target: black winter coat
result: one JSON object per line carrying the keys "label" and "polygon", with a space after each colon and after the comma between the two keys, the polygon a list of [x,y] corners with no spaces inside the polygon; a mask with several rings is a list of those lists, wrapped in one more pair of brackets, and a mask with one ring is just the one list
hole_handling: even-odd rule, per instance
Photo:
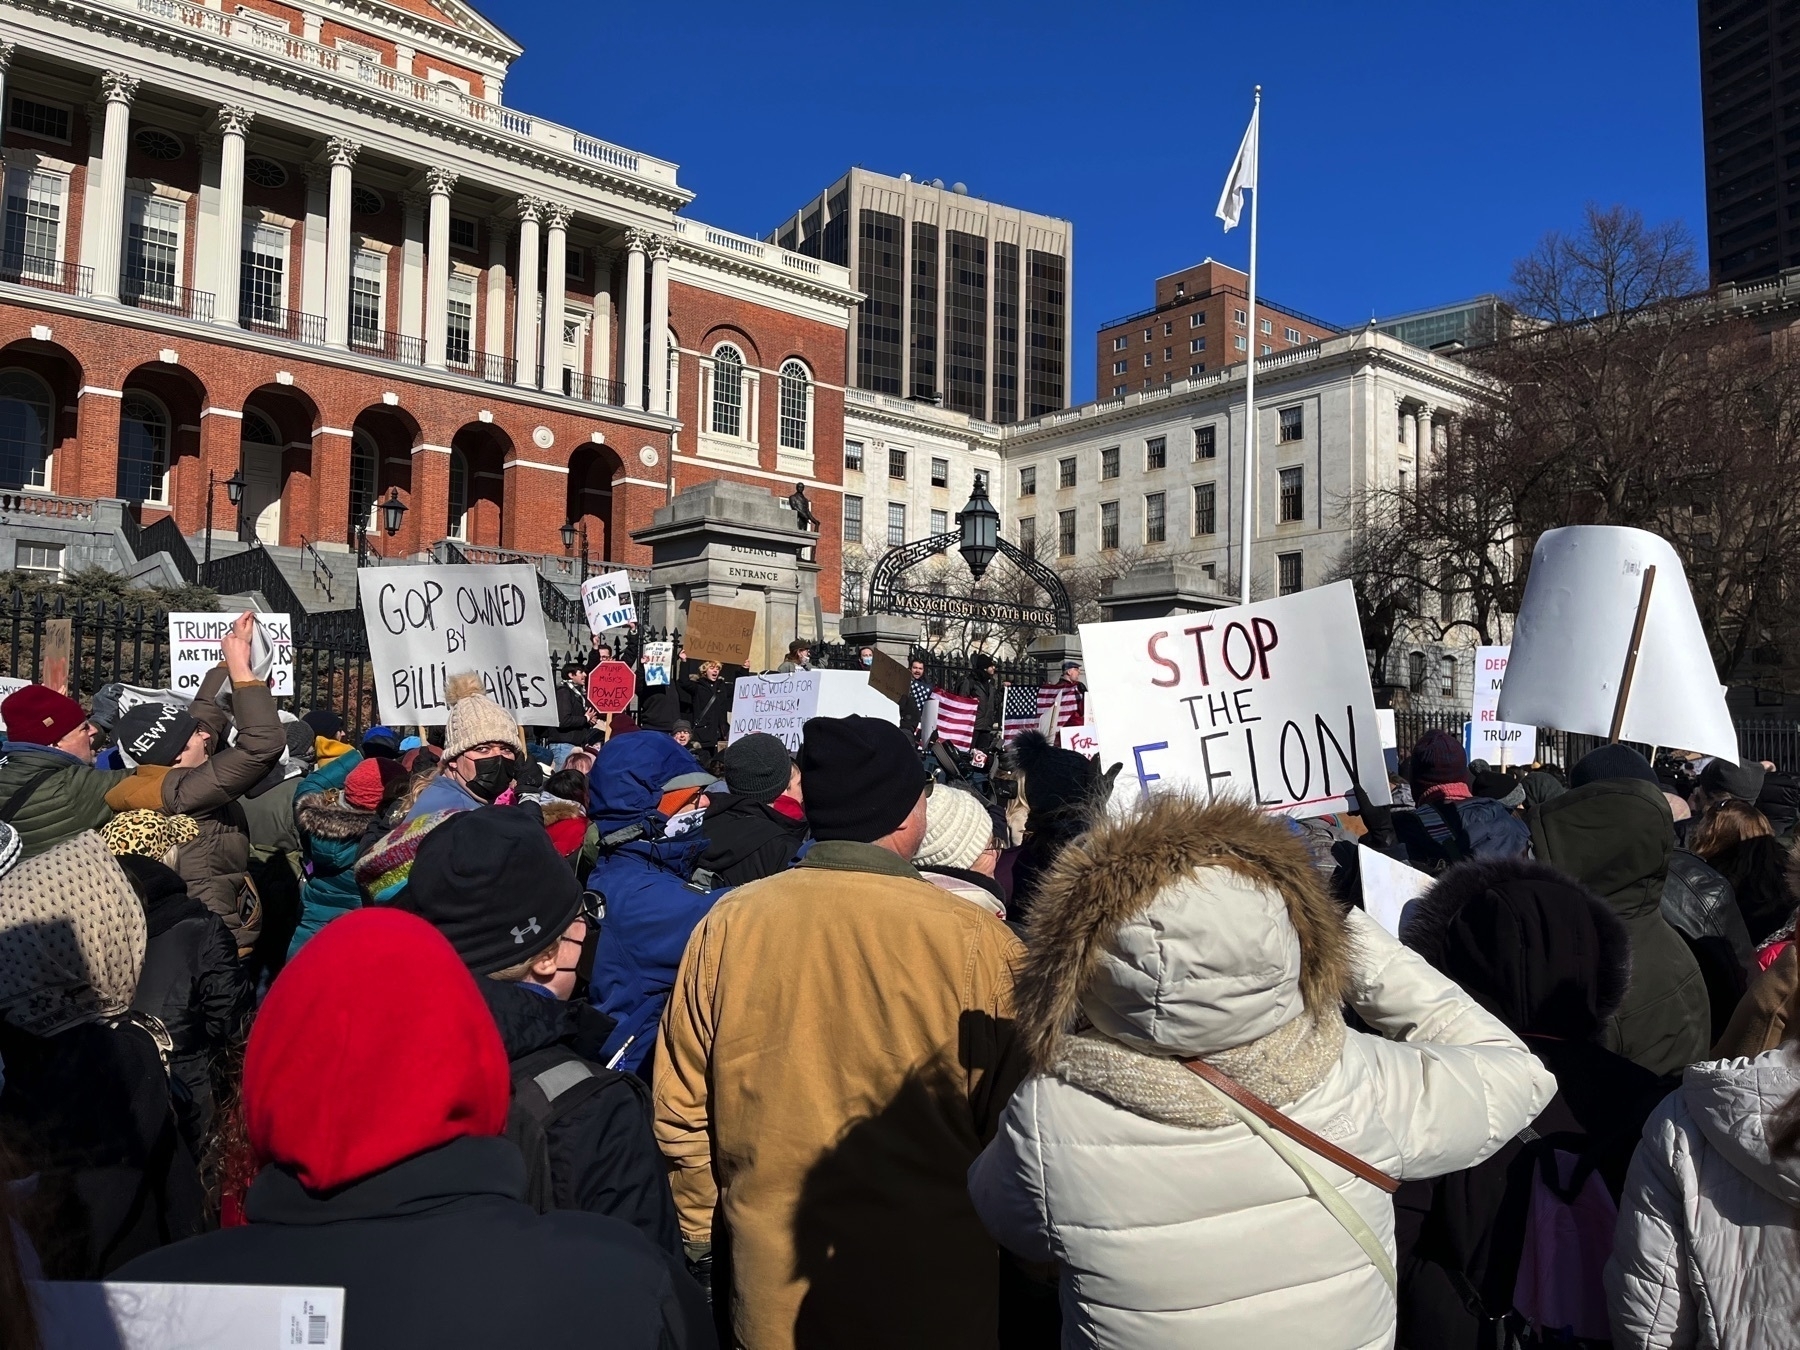
{"label": "black winter coat", "polygon": [[627,1224],[601,1215],[562,1211],[540,1216],[524,1202],[525,1172],[518,1150],[506,1139],[465,1137],[327,1194],[310,1194],[288,1171],[267,1167],[253,1181],[246,1200],[247,1226],[215,1232],[141,1257],[118,1274],[131,1281],[327,1286],[345,1288],[344,1350],[488,1350],[493,1346],[528,1345],[535,1350],[662,1350],[715,1345],[709,1312],[679,1259],[657,1250]]}
{"label": "black winter coat", "polygon": [[707,811],[704,832],[709,844],[695,865],[715,873],[717,885],[738,886],[786,869],[807,833],[805,821],[791,821],[768,806],[736,793],[714,797]]}
{"label": "black winter coat", "polygon": [[597,733],[588,720],[588,705],[584,694],[566,681],[560,681],[555,688],[558,722],[556,727],[541,738],[545,743],[583,745],[590,743]]}
{"label": "black winter coat", "polygon": [[223,920],[190,894],[180,876],[159,862],[133,855],[118,858],[137,890],[146,915],[149,942],[132,1007],[159,1019],[172,1040],[171,1073],[187,1091],[176,1105],[188,1143],[198,1155],[211,1125],[213,1112],[212,1067],[215,1058],[230,1049],[242,1033],[252,1006],[254,989],[237,956],[235,943]]}
{"label": "black winter coat", "polygon": [[679,689],[675,684],[652,685],[647,682],[641,663],[636,671],[637,721],[641,728],[667,732],[672,730],[674,722],[682,717]]}
{"label": "black winter coat", "polygon": [[1682,935],[1694,956],[1706,985],[1710,1010],[1710,1029],[1713,1042],[1722,1034],[1747,987],[1748,975],[1753,968],[1754,949],[1729,881],[1703,859],[1683,849],[1672,853],[1660,903],[1663,918]]}
{"label": "black winter coat", "polygon": [[552,1046],[566,1049],[570,1059],[588,1060],[598,1086],[545,1128],[554,1208],[608,1215],[632,1225],[657,1247],[673,1254],[681,1253],[680,1236],[665,1166],[652,1132],[652,1110],[644,1083],[636,1077],[604,1068],[597,1052],[614,1024],[586,1002],[563,1002],[514,984],[483,978],[477,982],[500,1031],[510,1059],[515,1061]]}
{"label": "black winter coat", "polygon": [[96,1280],[145,1252],[203,1231],[205,1200],[195,1158],[177,1124],[170,1083],[150,1031],[128,1018],[82,1025],[42,1038],[0,1022],[0,1054],[5,1064],[5,1088],[0,1094],[0,1131],[26,1171],[38,1174],[35,1192],[20,1214],[50,1279]]}
{"label": "black winter coat", "polygon": [[1750,941],[1758,946],[1790,920],[1795,910],[1795,902],[1785,885],[1789,847],[1781,839],[1766,836],[1746,839],[1720,852],[1712,861],[1715,868],[1729,882]]}
{"label": "black winter coat", "polygon": [[697,676],[684,680],[679,688],[683,716],[691,723],[693,743],[709,746],[720,745],[728,740],[734,684],[728,674],[722,673],[720,679],[713,681]]}

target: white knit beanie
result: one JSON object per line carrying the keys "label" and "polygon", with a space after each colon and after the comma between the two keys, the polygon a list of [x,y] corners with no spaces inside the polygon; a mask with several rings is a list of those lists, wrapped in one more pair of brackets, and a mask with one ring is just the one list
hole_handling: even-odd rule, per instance
{"label": "white knit beanie", "polygon": [[982,801],[969,791],[941,785],[927,798],[927,823],[923,841],[913,860],[915,866],[921,868],[944,867],[967,869],[990,847],[995,833],[992,819]]}
{"label": "white knit beanie", "polygon": [[454,674],[447,679],[446,696],[449,708],[443,757],[446,761],[481,744],[498,743],[513,745],[522,757],[525,753],[524,737],[516,720],[484,692],[480,677],[472,672]]}

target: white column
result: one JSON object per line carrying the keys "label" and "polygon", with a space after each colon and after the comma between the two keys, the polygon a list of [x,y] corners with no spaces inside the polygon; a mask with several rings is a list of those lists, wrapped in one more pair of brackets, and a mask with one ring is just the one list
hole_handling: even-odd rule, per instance
{"label": "white column", "polygon": [[100,181],[97,190],[87,197],[86,209],[96,212],[96,229],[92,239],[94,254],[83,261],[93,269],[93,294],[102,299],[118,299],[122,255],[126,165],[131,104],[140,82],[136,77],[110,70],[101,76],[101,88],[104,101],[104,124]]}
{"label": "white column", "polygon": [[1423,466],[1430,456],[1433,447],[1432,432],[1432,409],[1426,405],[1419,405],[1415,412],[1415,431],[1414,442],[1417,460]]}
{"label": "white column", "polygon": [[303,38],[307,41],[316,43],[320,41],[322,30],[323,16],[320,12],[308,11],[303,11]]}
{"label": "white column", "polygon": [[[0,41],[0,109],[4,109],[9,106],[6,102],[6,77],[9,71],[11,62],[16,52],[16,43]],[[5,120],[0,117],[0,125]]]}
{"label": "white column", "polygon": [[330,169],[327,238],[325,313],[325,332],[327,346],[347,347],[349,342],[349,314],[352,258],[351,201],[354,163],[360,151],[360,145],[345,138],[334,138],[327,144],[327,156]]}
{"label": "white column", "polygon": [[1417,463],[1416,422],[1412,414],[1408,411],[1404,400],[1396,399],[1396,410],[1399,429],[1400,451],[1403,456],[1409,456]]}
{"label": "white column", "polygon": [[668,388],[667,330],[669,305],[668,276],[669,245],[666,239],[659,237],[654,240],[650,256],[649,319],[647,387],[646,407],[652,412],[665,413],[668,408]]}
{"label": "white column", "polygon": [[541,386],[544,391],[559,394],[563,393],[564,352],[563,329],[566,287],[567,228],[573,209],[558,203],[546,203],[544,210],[545,285],[541,331],[543,372]]}
{"label": "white column", "polygon": [[535,197],[520,197],[516,207],[520,224],[518,265],[515,289],[514,352],[516,362],[515,383],[522,387],[537,388],[537,346],[539,246],[539,224],[544,204]]}
{"label": "white column", "polygon": [[485,275],[484,334],[482,350],[485,356],[504,358],[507,350],[506,309],[506,267],[509,230],[505,216],[496,213],[488,218],[490,262]]}
{"label": "white column", "polygon": [[419,338],[423,335],[424,295],[426,259],[425,248],[425,213],[428,197],[420,192],[407,191],[400,194],[403,217],[403,239],[401,253],[399,326],[398,330],[403,337]]}
{"label": "white column", "polygon": [[254,114],[238,105],[222,105],[216,113],[216,127],[220,137],[219,209],[221,224],[213,278],[216,287],[214,315],[219,322],[235,326],[239,316],[245,172],[245,136]]}
{"label": "white column", "polygon": [[[192,271],[194,288],[217,296],[219,292],[219,274],[224,252],[220,205],[220,184],[222,137],[215,131],[203,130],[194,137],[200,152],[199,188],[195,232],[195,262]],[[235,313],[226,313],[221,306],[215,306],[215,317],[222,323],[234,324],[238,319]]]}
{"label": "white column", "polygon": [[623,405],[630,408],[643,408],[644,401],[645,254],[651,237],[644,231],[629,228],[626,233],[627,247],[624,318],[621,329]]}
{"label": "white column", "polygon": [[611,360],[612,352],[611,332],[612,322],[612,257],[595,250],[591,259],[595,279],[594,314],[591,336],[592,346],[589,369],[593,376],[610,382],[616,378]]}
{"label": "white column", "polygon": [[327,230],[329,204],[329,170],[325,165],[313,164],[305,169],[305,217],[303,222],[300,311],[308,315],[323,316],[326,310]]}
{"label": "white column", "polygon": [[430,197],[428,233],[425,317],[425,365],[431,368],[442,369],[447,366],[447,309],[448,283],[451,265],[449,240],[450,198],[458,178],[457,174],[440,166],[427,170],[425,181]]}

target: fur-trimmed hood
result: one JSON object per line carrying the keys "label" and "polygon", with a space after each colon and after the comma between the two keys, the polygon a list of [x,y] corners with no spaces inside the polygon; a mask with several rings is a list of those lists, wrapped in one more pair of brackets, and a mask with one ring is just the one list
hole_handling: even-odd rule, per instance
{"label": "fur-trimmed hood", "polygon": [[1062,1040],[1084,1020],[1108,1037],[1161,1057],[1211,1055],[1265,1036],[1307,1011],[1316,1018],[1337,1017],[1349,977],[1350,941],[1343,913],[1329,897],[1301,842],[1287,825],[1235,799],[1204,803],[1172,792],[1122,816],[1104,817],[1065,849],[1045,874],[1031,917],[1028,954],[1016,984],[1017,1025],[1035,1069],[1046,1072],[1057,1062]]}
{"label": "fur-trimmed hood", "polygon": [[311,836],[340,842],[358,840],[376,822],[378,812],[354,808],[342,799],[341,789],[331,788],[322,792],[309,794],[295,802],[295,819],[302,831]]}
{"label": "fur-trimmed hood", "polygon": [[1446,872],[1430,890],[1409,905],[1402,926],[1401,939],[1517,1033],[1577,1040],[1594,1040],[1625,997],[1631,974],[1630,942],[1624,926],[1603,898],[1559,869],[1523,858],[1464,863]]}
{"label": "fur-trimmed hood", "polygon": [[568,820],[585,820],[587,813],[584,804],[561,799],[550,798],[540,800],[541,813],[546,826]]}

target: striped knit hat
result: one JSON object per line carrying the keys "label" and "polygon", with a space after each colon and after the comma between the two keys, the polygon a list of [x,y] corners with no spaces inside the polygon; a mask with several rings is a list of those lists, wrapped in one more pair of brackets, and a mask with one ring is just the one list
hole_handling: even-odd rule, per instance
{"label": "striped knit hat", "polygon": [[379,905],[392,903],[408,883],[419,846],[430,832],[457,812],[445,810],[422,814],[386,833],[358,861],[355,868],[356,880],[371,903]]}

